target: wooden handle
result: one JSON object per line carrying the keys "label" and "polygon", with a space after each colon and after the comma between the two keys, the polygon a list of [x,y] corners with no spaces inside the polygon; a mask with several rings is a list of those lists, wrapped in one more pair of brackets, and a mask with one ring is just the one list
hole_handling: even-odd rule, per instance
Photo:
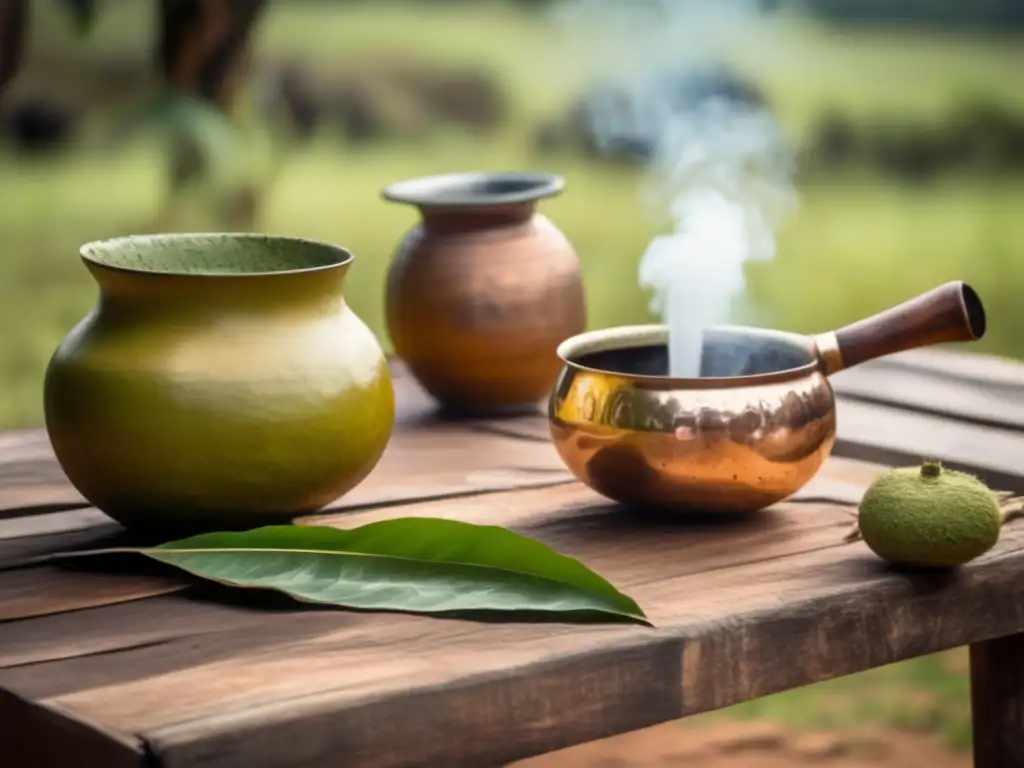
{"label": "wooden handle", "polygon": [[841,358],[841,368],[848,368],[873,359],[905,350],[943,342],[975,340],[982,337],[986,328],[985,312],[979,296],[970,286],[960,281],[947,283],[882,312],[839,329],[835,335]]}

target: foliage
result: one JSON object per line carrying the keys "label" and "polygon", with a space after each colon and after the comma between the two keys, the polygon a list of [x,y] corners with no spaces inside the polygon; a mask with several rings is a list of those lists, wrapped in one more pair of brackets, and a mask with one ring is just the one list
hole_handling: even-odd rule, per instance
{"label": "foliage", "polygon": [[564,620],[579,619],[649,623],[637,603],[576,560],[559,554],[544,544],[497,526],[485,526],[438,518],[409,517],[372,523],[350,530],[304,525],[268,526],[247,531],[202,534],[148,548],[122,548],[73,553],[72,557],[125,553],[141,555],[214,582],[233,587],[276,590],[299,601],[359,609],[425,613],[516,612]]}
{"label": "foliage", "polygon": [[86,36],[94,26],[102,0],[56,0],[68,14],[75,29],[82,36]]}
{"label": "foliage", "polygon": [[237,133],[233,124],[220,110],[208,103],[189,94],[163,90],[153,99],[144,103],[136,114],[136,122],[155,130],[169,146],[189,145],[197,153],[203,175],[209,177],[225,177],[233,172],[237,174],[242,161]]}
{"label": "foliage", "polygon": [[1002,29],[1009,27],[1024,28],[1024,6],[1017,0],[974,0],[970,3],[959,0],[805,0],[806,6],[814,13],[826,19],[838,22],[897,22],[961,28],[968,26]]}
{"label": "foliage", "polygon": [[941,734],[948,746],[959,749],[969,749],[971,744],[970,686],[965,671],[967,664],[966,649],[956,649],[765,697],[722,710],[714,715],[742,720],[766,719],[799,728],[822,730],[839,730],[875,725],[909,731]]}

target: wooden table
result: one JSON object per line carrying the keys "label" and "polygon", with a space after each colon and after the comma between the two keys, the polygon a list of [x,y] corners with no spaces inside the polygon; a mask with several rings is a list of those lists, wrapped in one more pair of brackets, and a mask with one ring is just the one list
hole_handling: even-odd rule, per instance
{"label": "wooden table", "polygon": [[[923,453],[975,471],[996,488],[1024,492],[1024,365],[930,350],[898,356],[838,375],[840,438],[834,456],[801,494],[753,519],[734,523],[666,524],[633,520],[568,477],[548,441],[543,417],[444,423],[400,366],[394,366],[401,420],[385,458],[370,479],[319,519],[346,527],[407,513],[511,526],[585,562],[640,601],[656,627],[485,623],[401,615],[303,609],[290,604],[226,603],[169,578],[74,572],[46,566],[0,571],[0,757],[3,766],[230,768],[495,765],[947,648],[970,644],[976,764],[984,768],[1024,767],[1024,524],[1008,526],[995,550],[954,575],[908,575],[888,569],[861,544],[842,544],[862,489],[889,463],[915,463]],[[42,431],[0,434],[0,563],[105,541],[119,526],[85,504],[60,473]]]}

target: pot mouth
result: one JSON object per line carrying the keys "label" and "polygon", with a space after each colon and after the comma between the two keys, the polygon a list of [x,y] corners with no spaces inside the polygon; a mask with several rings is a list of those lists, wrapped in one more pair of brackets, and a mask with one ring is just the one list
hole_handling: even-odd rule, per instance
{"label": "pot mouth", "polygon": [[535,172],[505,171],[475,171],[427,176],[394,182],[383,189],[382,196],[389,201],[424,207],[477,207],[525,203],[557,195],[565,188],[564,176]]}
{"label": "pot mouth", "polygon": [[307,273],[336,269],[351,263],[354,257],[346,248],[326,243],[298,237],[265,235],[253,233],[169,233],[146,235],[128,235],[88,242],[80,246],[79,254],[86,263],[112,270],[140,274],[219,278],[238,278]]}
{"label": "pot mouth", "polygon": [[566,366],[595,375],[612,376],[630,381],[649,389],[668,390],[735,388],[787,381],[800,378],[821,368],[811,340],[799,334],[753,327],[722,325],[705,330],[702,363],[702,375],[698,377],[678,377],[668,375],[668,355],[669,329],[667,325],[651,324],[615,327],[586,332],[566,339],[557,347],[557,354]]}

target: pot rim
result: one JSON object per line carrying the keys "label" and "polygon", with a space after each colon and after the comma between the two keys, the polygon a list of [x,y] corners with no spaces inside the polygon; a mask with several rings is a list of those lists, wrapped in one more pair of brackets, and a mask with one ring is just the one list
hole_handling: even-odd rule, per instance
{"label": "pot rim", "polygon": [[664,324],[643,324],[612,327],[590,331],[570,337],[559,344],[556,353],[565,366],[579,371],[601,376],[612,376],[636,383],[648,389],[669,390],[699,390],[719,388],[739,388],[788,381],[804,377],[822,368],[813,345],[813,340],[803,335],[782,331],[737,325],[715,325],[714,330],[741,332],[748,335],[784,341],[806,350],[811,357],[811,361],[801,366],[767,373],[727,377],[679,377],[629,373],[590,367],[577,362],[574,358],[599,352],[656,345],[668,345],[669,327]]}
{"label": "pot rim", "polygon": [[[444,207],[477,208],[526,203],[558,195],[565,188],[565,179],[561,175],[530,171],[466,171],[416,177],[393,182],[382,189],[381,195],[387,201],[433,208]],[[496,187],[495,191],[487,191],[488,186]]]}
{"label": "pot rim", "polygon": [[[129,274],[170,277],[197,278],[225,278],[242,279],[324,272],[348,266],[354,261],[354,255],[345,247],[326,242],[297,236],[277,235],[247,232],[176,232],[172,233],[131,234],[93,240],[82,244],[79,248],[79,256],[88,265],[111,271]],[[100,258],[96,254],[124,244],[141,244],[150,243],[165,244],[192,240],[213,244],[219,241],[254,241],[266,243],[286,243],[313,247],[331,256],[334,260],[322,264],[292,269],[247,272],[241,271],[186,271],[178,269],[156,269],[119,265]]]}

